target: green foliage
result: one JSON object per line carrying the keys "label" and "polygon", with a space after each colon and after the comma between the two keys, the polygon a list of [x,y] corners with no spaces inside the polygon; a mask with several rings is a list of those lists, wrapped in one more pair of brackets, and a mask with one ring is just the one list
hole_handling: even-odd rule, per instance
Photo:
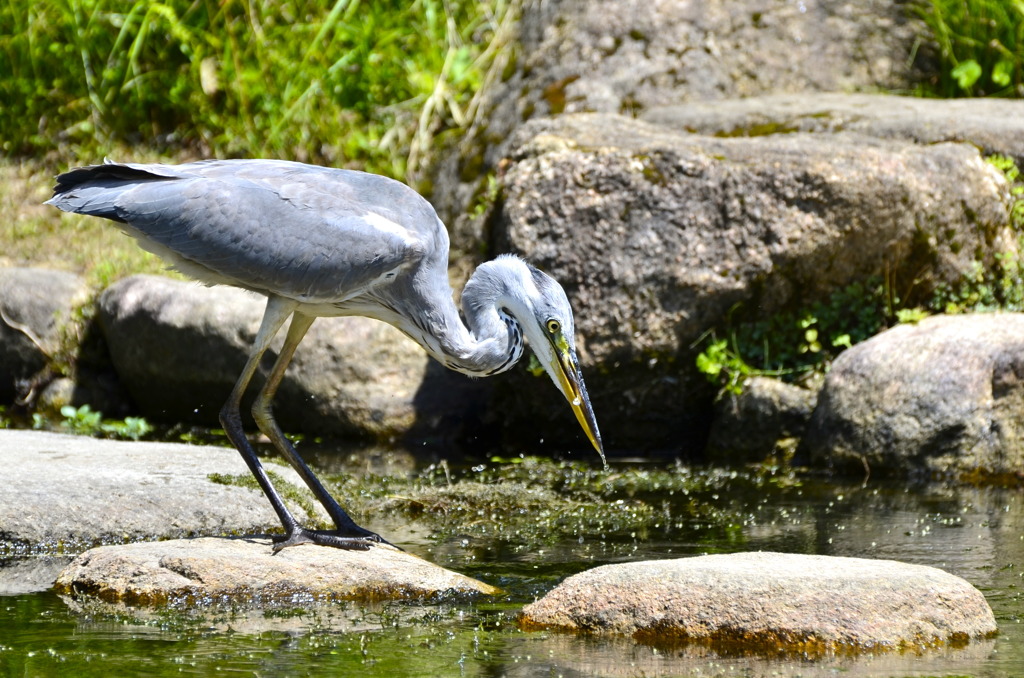
{"label": "green foliage", "polygon": [[1024,234],[1024,179],[1013,158],[997,154],[985,158],[988,162],[1002,172],[1010,186],[1011,201],[1010,210],[1011,227],[1019,234]]}
{"label": "green foliage", "polygon": [[994,265],[987,267],[976,261],[954,284],[938,284],[928,299],[918,306],[908,306],[878,276],[833,292],[827,300],[762,319],[737,323],[731,316],[724,325],[729,339],[720,338],[715,332],[709,332],[702,340],[706,342],[696,359],[697,369],[728,392],[739,393],[746,378],[757,375],[797,378],[824,369],[839,352],[896,323],[915,323],[934,313],[956,313],[994,311],[1024,311],[1024,263],[1021,258],[1024,248],[1024,178],[1013,160],[1003,156],[992,156],[987,160],[1003,173],[1010,186],[1010,227],[1018,236],[1017,251],[994,254]]}
{"label": "green foliage", "polygon": [[976,261],[969,271],[965,272],[961,280],[951,285],[939,285],[929,306],[933,311],[952,314],[973,311],[1024,311],[1024,262],[1020,259],[1024,248],[1024,178],[1012,158],[996,155],[986,159],[1003,173],[1010,185],[1010,226],[1017,235],[1017,252],[997,253],[995,266],[987,268]]}
{"label": "green foliage", "polygon": [[321,3],[310,0],[220,2],[216,0],[14,0],[0,6],[0,147],[5,154],[30,154],[79,147],[77,155],[92,156],[116,145],[143,143],[155,147],[190,148],[203,155],[279,157],[361,167],[393,176],[405,176],[407,161],[421,162],[437,132],[464,124],[495,52],[488,47],[509,13],[506,1],[418,0],[413,2],[342,0]]}
{"label": "green foliage", "polygon": [[931,83],[934,94],[945,97],[998,95],[1013,96],[1024,96],[1024,0],[917,0],[915,8],[930,30],[938,51],[940,71],[935,82]]}
{"label": "green foliage", "polygon": [[790,312],[780,313],[765,319],[733,323],[732,318],[727,323],[728,341],[710,332],[708,344],[697,357],[697,369],[728,392],[739,393],[746,378],[755,375],[797,378],[822,369],[842,350],[873,335],[890,323],[892,305],[895,300],[879,278],[873,278],[863,283],[854,283],[835,292],[824,302],[817,302]]}
{"label": "green foliage", "polygon": [[[142,417],[127,417],[123,420],[104,420],[101,412],[92,410],[88,404],[76,407],[68,405],[61,408],[60,412],[63,419],[58,425],[58,429],[77,434],[104,437],[138,440],[146,436],[153,431],[153,427]],[[33,415],[33,426],[37,429],[49,428],[49,423],[41,414],[37,413]]]}
{"label": "green foliage", "polygon": [[712,338],[705,350],[698,355],[696,361],[697,369],[711,381],[720,383],[725,391],[738,394],[742,389],[742,383],[747,377],[763,372],[749,366],[742,357],[737,346],[724,339]]}

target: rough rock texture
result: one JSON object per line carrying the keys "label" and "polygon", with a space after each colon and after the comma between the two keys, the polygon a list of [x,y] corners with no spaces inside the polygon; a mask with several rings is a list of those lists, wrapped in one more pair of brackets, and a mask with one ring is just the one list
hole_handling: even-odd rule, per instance
{"label": "rough rock texture", "polygon": [[[0,552],[64,552],[101,543],[212,534],[262,533],[281,524],[260,490],[214,483],[209,474],[246,475],[250,474],[240,455],[234,449],[165,443],[113,441],[36,431],[0,430],[0,460],[5,470],[4,490],[0,494]],[[268,462],[267,466],[293,487],[305,488],[292,469]],[[301,507],[292,506],[300,522],[310,518]]]}
{"label": "rough rock texture", "polygon": [[[299,348],[275,400],[275,412],[284,430],[389,438],[402,435],[427,435],[444,425],[450,432],[474,426],[475,417],[485,400],[485,385],[434,365],[424,351],[397,330],[376,320],[353,318],[323,318],[316,321]],[[265,298],[231,287],[208,287],[151,276],[132,276],[108,288],[100,298],[100,318],[119,377],[144,415],[158,420],[191,421],[215,425],[219,411],[242,370],[265,307]],[[264,359],[263,368],[269,370],[276,356],[272,349]]]}
{"label": "rough rock texture", "polygon": [[823,386],[804,443],[813,460],[821,462],[865,461],[871,468],[1002,473],[1024,473],[1024,314],[977,314],[964,316],[934,316],[913,325],[900,325],[846,350],[835,360]]}
{"label": "rough rock texture", "polygon": [[75,308],[88,300],[88,290],[83,279],[71,273],[33,268],[0,268],[0,404],[12,402],[16,396],[24,397],[30,389],[27,383],[17,387],[19,381],[26,382],[46,367],[57,355],[61,347],[61,333],[69,328]]}
{"label": "rough rock texture", "polygon": [[[700,402],[709,402],[706,383],[693,366],[693,343],[730,314],[738,321],[744,312],[764,314],[824,297],[831,291],[867,276],[886,274],[890,281],[916,280],[917,290],[927,290],[929,282],[956,280],[975,260],[992,262],[995,253],[1015,248],[1007,223],[1008,188],[1003,177],[970,146],[951,144],[924,146],[859,136],[794,134],[732,140],[695,136],[613,115],[584,114],[528,123],[517,133],[501,185],[503,197],[493,222],[498,249],[520,252],[564,284],[575,309],[582,358],[598,416],[611,445],[644,443],[643,436],[684,437]],[[511,414],[522,401],[519,392],[504,405]]]}
{"label": "rough rock texture", "polygon": [[708,441],[708,453],[713,459],[738,463],[758,461],[775,452],[791,450],[780,450],[780,442],[783,446],[802,437],[815,406],[818,391],[763,377],[754,377],[744,381],[741,394],[725,393],[716,404],[715,415]]}
{"label": "rough rock texture", "polygon": [[695,641],[725,646],[741,642],[745,648],[762,647],[816,653],[845,648],[896,649],[984,638],[996,632],[995,618],[983,595],[966,581],[935,568],[890,561],[758,552],[606,565],[569,577],[544,597],[523,609],[522,624],[527,627],[621,634],[652,641],[671,639]]}
{"label": "rough rock texture", "polygon": [[505,141],[525,120],[564,113],[594,111],[635,115],[650,107],[695,100],[734,98],[781,92],[878,90],[908,88],[920,77],[912,64],[916,36],[922,33],[919,22],[909,19],[905,3],[888,0],[800,0],[733,0],[729,2],[618,0],[533,0],[524,4],[514,39],[519,42],[502,67],[502,78],[486,89],[476,122],[439,174],[432,196],[444,220],[456,229],[455,244],[473,252],[471,240],[480,233],[466,232],[468,205],[487,188],[487,176],[505,156]]}
{"label": "rough rock texture", "polygon": [[997,153],[1014,157],[1019,165],[1024,165],[1024,101],[1004,99],[964,99],[944,100],[871,94],[804,93],[800,94],[784,94],[718,101],[698,101],[650,109],[639,116],[643,120],[675,129],[716,136],[748,136],[800,132],[827,133],[850,132],[890,139],[899,139],[924,144],[947,142],[965,142],[977,147],[986,155]]}
{"label": "rough rock texture", "polygon": [[183,599],[191,601],[226,600],[240,607],[287,602],[295,596],[332,600],[395,600],[432,598],[454,595],[499,593],[499,589],[450,571],[392,547],[378,545],[367,551],[353,551],[313,546],[291,547],[273,555],[270,539],[238,538],[202,538],[198,539],[138,543],[95,548],[78,556],[57,578],[55,590],[75,596],[94,596],[106,601],[140,605],[163,604]]}

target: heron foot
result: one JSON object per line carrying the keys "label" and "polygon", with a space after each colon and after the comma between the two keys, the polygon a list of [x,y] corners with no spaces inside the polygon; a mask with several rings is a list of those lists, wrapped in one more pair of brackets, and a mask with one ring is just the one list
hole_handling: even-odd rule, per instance
{"label": "heron foot", "polygon": [[275,536],[272,539],[274,543],[273,552],[277,553],[287,547],[311,544],[351,550],[368,550],[375,544],[391,544],[375,533],[359,528],[365,535],[351,536],[351,534],[342,534],[335,530],[311,530],[295,526],[288,534]]}

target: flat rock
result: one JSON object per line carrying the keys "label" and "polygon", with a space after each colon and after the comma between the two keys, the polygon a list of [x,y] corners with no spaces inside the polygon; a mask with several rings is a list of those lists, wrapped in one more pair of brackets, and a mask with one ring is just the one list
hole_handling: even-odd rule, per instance
{"label": "flat rock", "polygon": [[496,594],[499,589],[445,569],[390,546],[376,546],[364,552],[312,546],[290,547],[274,555],[270,538],[199,538],[98,547],[81,554],[56,578],[55,590],[77,597],[92,596],[106,601],[136,605],[222,600],[241,607],[300,599],[369,601],[411,599],[431,599],[456,595]]}
{"label": "flat rock", "polygon": [[51,588],[56,577],[70,562],[71,556],[61,556],[44,555],[22,558],[0,558],[0,596],[9,596],[46,591]]}
{"label": "flat rock", "polygon": [[653,108],[643,113],[641,119],[671,128],[718,136],[757,136],[769,134],[850,132],[891,139],[901,139],[923,144],[950,142],[970,143],[986,154],[998,153],[1015,157],[1018,163],[1024,162],[1024,100],[975,98],[946,100],[873,94],[814,93],[793,93],[714,101],[698,101]]}
{"label": "flat rock", "polygon": [[899,325],[845,351],[831,365],[803,442],[811,458],[819,464],[846,463],[907,472],[913,471],[1008,474],[1024,474],[1024,313],[997,313],[929,317],[916,324]]}
{"label": "flat rock", "polygon": [[987,637],[996,632],[995,618],[982,594],[965,580],[932,567],[882,560],[758,552],[606,565],[569,577],[544,597],[524,608],[521,623],[527,628],[547,628],[628,635],[638,639],[692,641],[726,647],[789,649],[812,654],[846,649],[900,649],[949,644]]}
{"label": "flat rock", "polygon": [[[0,494],[0,553],[74,552],[101,543],[215,534],[261,533],[280,524],[268,501],[258,489],[214,483],[209,474],[250,475],[245,463],[235,449],[167,443],[115,441],[37,431],[0,430],[0,462],[5,470],[4,490]],[[270,462],[266,466],[295,488],[304,488],[300,478],[289,468]],[[292,506],[299,521],[311,519],[301,507]]]}

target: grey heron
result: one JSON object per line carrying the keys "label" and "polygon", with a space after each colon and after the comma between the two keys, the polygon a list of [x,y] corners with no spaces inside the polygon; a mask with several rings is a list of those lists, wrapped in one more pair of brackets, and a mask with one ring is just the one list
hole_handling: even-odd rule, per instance
{"label": "grey heron", "polygon": [[[107,218],[178,270],[207,284],[230,284],[266,295],[266,309],[246,363],[219,417],[227,436],[240,453],[279,517],[285,532],[273,549],[308,543],[361,550],[384,539],[354,522],[307,466],[274,419],[271,403],[295,350],[316,317],[362,315],[393,324],[448,368],[473,376],[490,376],[510,369],[522,355],[525,339],[569,404],[590,441],[604,459],[601,439],[577,358],[573,316],[567,296],[556,280],[517,257],[506,254],[479,266],[467,282],[462,295],[463,323],[448,281],[448,232],[429,202],[402,182],[369,173],[274,160],[213,160],[175,165],[114,163],[75,168],[59,176],[49,203],[64,211]],[[283,345],[251,409],[257,426],[296,470],[335,523],[332,530],[304,529],[281,500],[245,435],[240,412],[241,401],[266,350],[290,318]]]}

